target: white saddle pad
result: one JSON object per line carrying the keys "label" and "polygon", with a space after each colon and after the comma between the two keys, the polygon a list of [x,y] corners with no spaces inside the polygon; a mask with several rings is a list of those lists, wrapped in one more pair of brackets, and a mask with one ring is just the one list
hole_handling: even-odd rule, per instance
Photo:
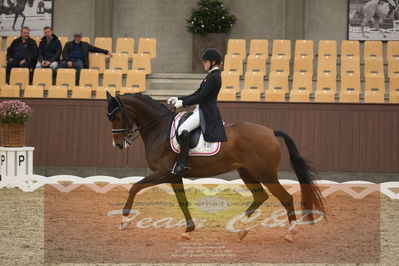
{"label": "white saddle pad", "polygon": [[[216,155],[219,151],[221,146],[220,142],[208,142],[204,141],[203,135],[202,132],[201,132],[198,144],[195,148],[189,150],[189,156],[211,156]],[[179,153],[180,151],[180,146],[176,138],[176,134],[175,133],[177,129],[177,127],[181,118],[186,112],[179,112],[175,117],[173,122],[171,126],[170,135],[170,143],[171,147],[174,152]]]}

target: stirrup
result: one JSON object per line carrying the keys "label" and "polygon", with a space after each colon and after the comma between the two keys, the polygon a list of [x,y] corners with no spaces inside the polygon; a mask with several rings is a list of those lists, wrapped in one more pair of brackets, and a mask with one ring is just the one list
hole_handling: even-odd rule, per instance
{"label": "stirrup", "polygon": [[189,169],[190,171],[190,167],[186,166],[183,166],[177,162],[176,162],[173,167],[171,171],[171,173],[180,177],[185,177],[186,173],[187,173]]}

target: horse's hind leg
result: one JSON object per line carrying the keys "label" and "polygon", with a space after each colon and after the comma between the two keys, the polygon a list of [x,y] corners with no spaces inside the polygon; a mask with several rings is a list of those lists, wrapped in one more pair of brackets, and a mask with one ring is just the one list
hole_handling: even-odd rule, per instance
{"label": "horse's hind leg", "polygon": [[374,22],[373,20],[376,29],[383,35],[383,39],[384,38],[388,37],[386,36],[384,31],[379,27],[379,25],[382,21],[382,19],[377,19],[379,20],[374,19]]}
{"label": "horse's hind leg", "polygon": [[17,23],[18,14],[15,14],[14,22],[12,28],[15,32],[16,29],[15,28],[16,21]]}
{"label": "horse's hind leg", "polygon": [[23,18],[23,19],[21,26],[21,30],[23,27],[25,22],[26,16],[23,14],[21,14]]}

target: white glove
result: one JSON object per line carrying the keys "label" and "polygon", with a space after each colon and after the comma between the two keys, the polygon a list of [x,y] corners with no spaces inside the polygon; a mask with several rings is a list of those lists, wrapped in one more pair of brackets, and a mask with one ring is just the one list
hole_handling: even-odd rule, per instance
{"label": "white glove", "polygon": [[177,100],[177,101],[174,105],[175,108],[179,108],[183,106],[183,101],[181,100]]}
{"label": "white glove", "polygon": [[167,102],[168,104],[173,105],[178,101],[178,98],[176,97],[172,97],[168,99]]}

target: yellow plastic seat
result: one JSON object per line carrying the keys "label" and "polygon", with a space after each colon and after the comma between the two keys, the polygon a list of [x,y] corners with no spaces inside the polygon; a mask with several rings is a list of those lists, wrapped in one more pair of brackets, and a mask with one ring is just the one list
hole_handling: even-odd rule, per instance
{"label": "yellow plastic seat", "polygon": [[144,54],[149,55],[149,56],[151,59],[156,58],[157,54],[157,50],[156,48],[157,44],[157,40],[154,38],[141,38],[139,39],[138,50],[138,54],[140,55]]}
{"label": "yellow plastic seat", "polygon": [[96,93],[96,99],[106,99],[106,94],[107,90],[112,96],[114,96],[116,95],[116,89],[113,87],[99,87]]}
{"label": "yellow plastic seat", "polygon": [[12,68],[11,70],[10,81],[10,85],[16,85],[18,86],[22,89],[29,85],[29,69],[27,68]]}
{"label": "yellow plastic seat", "polygon": [[358,91],[353,88],[341,88],[341,90],[339,96],[339,102],[346,103],[357,103],[360,101],[359,96],[359,91]]}
{"label": "yellow plastic seat", "polygon": [[18,38],[20,37],[18,36],[7,36],[6,42],[6,46],[4,50],[7,50],[10,46],[13,41]]}
{"label": "yellow plastic seat", "polygon": [[344,91],[354,91],[358,93],[360,92],[360,75],[361,74],[352,72],[348,71],[350,72],[345,72],[341,74],[341,92]]}
{"label": "yellow plastic seat", "polygon": [[392,76],[391,76],[389,80],[389,89],[390,93],[392,93],[398,90],[399,90],[399,74],[397,74]]}
{"label": "yellow plastic seat", "polygon": [[6,67],[7,63],[6,57],[6,53],[4,51],[0,51],[0,68]]}
{"label": "yellow plastic seat", "polygon": [[5,68],[0,68],[0,88],[1,86],[6,84],[6,72]]}
{"label": "yellow plastic seat", "polygon": [[246,89],[244,88],[241,92],[241,101],[260,101],[260,91],[256,89]]}
{"label": "yellow plastic seat", "polygon": [[383,53],[382,42],[380,41],[365,41],[364,48],[364,60],[366,60],[370,58],[383,58]]}
{"label": "yellow plastic seat", "polygon": [[151,60],[150,55],[144,54],[135,54],[133,58],[132,70],[141,71],[142,71],[146,74],[151,74],[152,70],[151,65]]}
{"label": "yellow plastic seat", "polygon": [[343,58],[350,57],[348,58],[355,57],[360,58],[360,48],[359,41],[355,40],[343,40],[341,44],[341,59]]}
{"label": "yellow plastic seat", "polygon": [[96,37],[94,41],[94,46],[102,49],[107,50],[110,52],[112,52],[112,38],[108,37]]}
{"label": "yellow plastic seat", "polygon": [[112,89],[110,88],[114,88],[116,92],[117,91],[121,91],[120,90],[122,87],[122,71],[120,70],[114,70],[109,69],[105,70],[103,77],[103,82],[102,89],[107,88]]}
{"label": "yellow plastic seat", "polygon": [[334,40],[321,40],[319,41],[318,50],[318,55],[319,59],[321,58],[325,58],[334,57],[336,60],[337,56],[337,42]]}
{"label": "yellow plastic seat", "polygon": [[19,86],[13,85],[3,85],[1,88],[0,93],[0,97],[8,97],[15,98],[20,97],[20,90]]}
{"label": "yellow plastic seat", "polygon": [[296,40],[295,45],[295,59],[300,58],[308,58],[313,59],[314,57],[314,44],[313,40]]}
{"label": "yellow plastic seat", "polygon": [[383,103],[385,102],[384,97],[384,90],[382,90],[379,88],[372,88],[371,90],[365,91],[365,95],[364,100],[365,103]]}
{"label": "yellow plastic seat", "polygon": [[48,89],[48,93],[47,97],[50,98],[68,98],[68,87],[66,86],[50,86]]}
{"label": "yellow plastic seat", "polygon": [[237,93],[235,89],[230,89],[222,88],[219,93],[218,96],[218,101],[236,101],[236,93]]}
{"label": "yellow plastic seat", "polygon": [[317,102],[335,102],[335,91],[328,87],[324,87],[326,88],[318,89],[315,92],[315,97],[314,101]]}
{"label": "yellow plastic seat", "polygon": [[229,90],[232,89],[239,93],[240,89],[240,78],[238,72],[223,71],[221,74],[222,81],[222,85],[221,89]]}
{"label": "yellow plastic seat", "polygon": [[127,93],[131,93],[142,92],[146,91],[146,76],[144,72],[140,71],[137,71],[131,70],[127,72],[126,82],[126,86],[125,87],[121,89],[121,94]]}
{"label": "yellow plastic seat", "polygon": [[322,57],[319,56],[318,60],[317,75],[322,75],[325,73],[327,73],[335,77],[337,76],[337,60],[336,56]]}
{"label": "yellow plastic seat", "polygon": [[262,58],[263,58],[266,62],[269,56],[269,44],[268,40],[264,39],[252,39],[250,43],[250,55],[255,56]]}
{"label": "yellow plastic seat", "polygon": [[29,98],[43,98],[44,96],[44,90],[43,86],[26,86],[25,89],[24,93],[24,97]]}
{"label": "yellow plastic seat", "polygon": [[365,76],[369,74],[370,73],[378,73],[384,76],[384,69],[383,58],[381,57],[369,57],[364,59],[364,74]]}
{"label": "yellow plastic seat", "polygon": [[109,69],[112,69],[121,70],[123,74],[126,74],[128,70],[128,62],[129,58],[128,54],[124,54],[120,53],[121,54],[114,54],[110,60],[110,65]]}
{"label": "yellow plastic seat", "polygon": [[396,57],[399,58],[399,41],[388,41],[387,44],[387,60],[389,60]]}
{"label": "yellow plastic seat", "polygon": [[285,97],[286,91],[281,87],[275,87],[273,88],[269,88],[265,93],[265,101],[270,102],[285,102]]}
{"label": "yellow plastic seat", "polygon": [[399,74],[399,57],[393,57],[390,59],[388,59],[388,77]]}
{"label": "yellow plastic seat", "polygon": [[264,91],[264,77],[262,73],[258,72],[247,72],[245,75],[244,86],[244,90],[256,90],[260,93],[263,93]]}
{"label": "yellow plastic seat", "polygon": [[62,48],[63,49],[65,45],[68,41],[68,37],[64,36],[59,36],[58,38],[60,41]]}
{"label": "yellow plastic seat", "polygon": [[310,100],[310,91],[302,87],[298,89],[292,89],[290,92],[290,102],[309,102]]}
{"label": "yellow plastic seat", "polygon": [[295,57],[294,62],[294,72],[307,72],[311,74],[313,74],[313,58],[307,57],[299,58]]}
{"label": "yellow plastic seat", "polygon": [[106,56],[105,54],[99,53],[89,53],[89,67],[92,69],[97,69],[101,74],[104,73],[105,68]]}
{"label": "yellow plastic seat", "polygon": [[389,99],[389,103],[397,103],[395,104],[399,103],[399,87],[397,90],[393,91],[390,92]]}
{"label": "yellow plastic seat", "polygon": [[91,41],[90,37],[88,37],[84,36],[84,38],[83,36],[81,40],[84,42],[86,42],[90,44],[91,42]]}
{"label": "yellow plastic seat", "polygon": [[232,55],[238,56],[239,57],[243,60],[247,59],[246,58],[246,43],[245,39],[229,39],[228,42],[227,50],[227,54]]}
{"label": "yellow plastic seat", "polygon": [[247,72],[258,72],[263,74],[264,77],[266,74],[266,61],[264,57],[260,57],[253,55],[249,55],[247,61]]}
{"label": "yellow plastic seat", "polygon": [[272,57],[275,58],[287,58],[289,61],[291,58],[291,41],[289,40],[273,40]]}
{"label": "yellow plastic seat", "polygon": [[224,63],[224,70],[230,72],[237,72],[240,76],[243,75],[243,59],[240,57],[239,56],[226,54],[225,56]]}
{"label": "yellow plastic seat", "polygon": [[72,68],[66,68],[64,69],[62,68],[57,69],[56,85],[59,86],[65,86],[69,88],[70,89],[75,86],[76,78],[76,70]]}
{"label": "yellow plastic seat", "polygon": [[35,40],[35,41],[37,45],[37,47],[39,47],[41,39],[41,37],[39,36],[30,36],[31,39]]}
{"label": "yellow plastic seat", "polygon": [[96,69],[82,69],[80,75],[79,86],[87,87],[91,87],[94,92],[97,88],[99,83],[99,71]]}
{"label": "yellow plastic seat", "polygon": [[365,76],[365,92],[376,90],[385,91],[385,80],[383,75],[379,73],[371,73]]}
{"label": "yellow plastic seat", "polygon": [[116,48],[116,53],[122,53],[127,54],[129,58],[132,58],[134,54],[134,39],[132,38],[123,38],[119,37],[118,39],[117,37]]}
{"label": "yellow plastic seat", "polygon": [[32,84],[35,86],[41,86],[45,89],[48,89],[49,86],[52,86],[52,75],[53,77],[52,69],[46,68],[35,68],[34,73],[33,80]]}
{"label": "yellow plastic seat", "polygon": [[92,98],[92,87],[82,86],[74,86],[72,89],[72,98],[78,98],[87,99]]}
{"label": "yellow plastic seat", "polygon": [[270,67],[270,73],[275,72],[285,73],[289,77],[290,69],[289,59],[284,57],[280,58],[274,57],[272,57]]}
{"label": "yellow plastic seat", "polygon": [[347,57],[345,58],[341,58],[341,76],[345,74],[346,73],[351,73],[355,75],[359,75],[360,77],[360,58],[358,57]]}
{"label": "yellow plastic seat", "polygon": [[323,72],[318,75],[317,80],[316,91],[319,90],[327,90],[327,89],[335,93],[336,91],[337,86],[336,81],[336,76],[333,75],[329,72]]}
{"label": "yellow plastic seat", "polygon": [[289,89],[288,88],[289,84],[288,81],[288,77],[287,73],[281,72],[271,72],[269,76],[269,90],[277,90],[278,92],[282,91],[285,93],[283,94],[288,93]]}
{"label": "yellow plastic seat", "polygon": [[310,93],[313,91],[312,86],[312,74],[307,72],[295,72],[293,78],[293,90],[300,90],[301,92],[306,91]]}

